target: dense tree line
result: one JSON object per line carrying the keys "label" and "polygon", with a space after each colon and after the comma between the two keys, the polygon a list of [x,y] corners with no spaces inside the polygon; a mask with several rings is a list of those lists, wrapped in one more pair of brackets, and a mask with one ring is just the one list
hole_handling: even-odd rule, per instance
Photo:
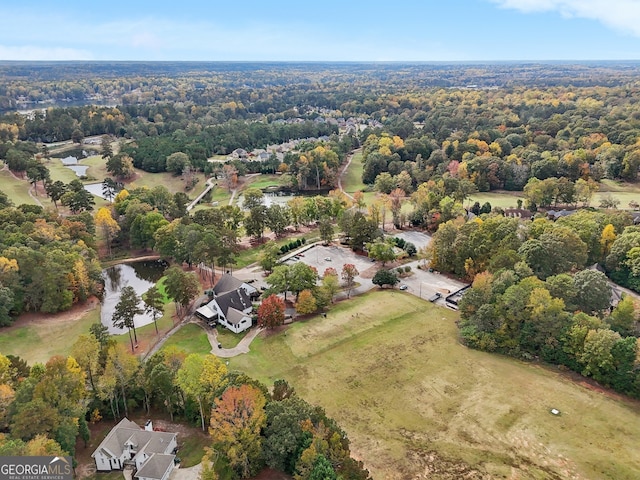
{"label": "dense tree line", "polygon": [[344,431],[320,408],[307,403],[284,381],[278,379],[270,391],[262,384],[241,373],[228,371],[224,363],[213,355],[186,354],[174,348],[163,349],[143,363],[110,337],[103,325],[94,324],[89,334],[80,336],[74,344],[69,357],[53,356],[45,365],[37,364],[30,367],[19,358],[0,355],[0,451],[4,455],[74,455],[78,435],[86,444],[90,438],[89,422],[98,422],[104,418],[119,419],[140,408],[148,413],[151,408],[165,408],[173,420],[175,416],[207,431],[211,438],[211,448],[205,456],[203,478],[216,479],[218,475],[211,460],[213,452],[225,459],[216,468],[227,464],[231,478],[248,478],[267,466],[294,475],[296,479],[335,478],[366,480],[370,478],[362,463],[351,458],[348,439]]}
{"label": "dense tree line", "polygon": [[16,315],[28,311],[51,313],[69,309],[74,303],[83,301],[101,291],[101,270],[94,247],[95,228],[92,216],[87,213],[62,217],[53,211],[45,211],[40,207],[23,205],[19,207],[6,207],[0,210],[0,295],[0,325],[8,325]]}
{"label": "dense tree line", "polygon": [[611,287],[602,267],[586,269],[590,265],[604,264],[615,279],[634,287],[633,262],[637,227],[632,226],[631,215],[623,212],[606,213],[583,210],[553,222],[542,217],[523,225],[520,220],[495,214],[485,215],[467,222],[451,220],[441,225],[434,235],[429,254],[433,268],[473,280],[472,286],[464,295],[459,305],[461,314],[460,331],[463,342],[475,348],[503,353],[527,359],[538,358],[551,363],[564,365],[617,390],[635,397],[640,396],[640,380],[636,363],[638,320],[633,301],[629,296],[614,300]]}

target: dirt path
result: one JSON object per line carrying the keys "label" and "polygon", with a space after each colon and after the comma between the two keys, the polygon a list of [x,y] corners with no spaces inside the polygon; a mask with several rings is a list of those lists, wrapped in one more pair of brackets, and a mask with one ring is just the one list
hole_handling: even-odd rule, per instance
{"label": "dirt path", "polygon": [[363,150],[359,148],[352,151],[347,157],[347,163],[342,169],[338,176],[338,187],[340,191],[341,191],[348,197],[352,200],[354,200],[353,196],[345,191],[342,184],[342,178],[347,171],[350,165],[355,154]]}

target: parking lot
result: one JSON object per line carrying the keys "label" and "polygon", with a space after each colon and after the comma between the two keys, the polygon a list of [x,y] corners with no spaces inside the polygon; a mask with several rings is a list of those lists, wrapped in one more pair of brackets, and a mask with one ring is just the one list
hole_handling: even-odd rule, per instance
{"label": "parking lot", "polygon": [[410,242],[414,244],[418,250],[419,250],[427,246],[431,243],[431,236],[425,233],[416,231],[404,231],[395,234],[393,236],[404,239],[406,242]]}
{"label": "parking lot", "polygon": [[[297,254],[293,255],[282,263],[290,265],[296,262],[302,262],[317,269],[321,277],[327,268],[332,267],[340,274],[344,265],[350,263],[355,265],[360,274],[355,281],[360,285],[354,290],[353,294],[363,293],[372,288],[377,288],[371,281],[375,271],[381,268],[380,262],[373,262],[368,257],[354,253],[351,249],[342,246],[317,244]],[[414,261],[408,264],[411,268],[411,275],[401,278],[396,288],[406,284],[406,292],[426,300],[433,298],[437,293],[442,296],[435,301],[443,306],[447,296],[463,288],[467,284],[438,273],[418,269],[419,261]],[[254,266],[250,268],[239,270],[233,274],[245,281],[252,279],[251,283],[257,288],[266,287],[266,280],[260,267]],[[397,236],[413,243],[419,248],[426,246],[430,241],[430,236],[420,232],[401,232]]]}
{"label": "parking lot", "polygon": [[[291,258],[284,263],[291,264],[301,261],[308,265],[316,268],[321,277],[326,269],[332,267],[340,274],[344,265],[349,263],[354,264],[360,275],[370,268],[375,267],[375,265],[368,257],[354,253],[351,249],[339,246],[331,245],[326,246],[318,244],[295,257]],[[367,284],[369,289],[372,285],[371,280],[357,276],[356,281],[363,285]]]}
{"label": "parking lot", "polygon": [[417,269],[418,262],[411,262],[412,274],[408,277],[402,278],[398,285],[407,285],[407,292],[425,299],[431,298],[438,292],[441,296],[437,303],[444,303],[445,297],[467,285],[467,284],[440,274],[435,272],[431,272],[424,270]]}

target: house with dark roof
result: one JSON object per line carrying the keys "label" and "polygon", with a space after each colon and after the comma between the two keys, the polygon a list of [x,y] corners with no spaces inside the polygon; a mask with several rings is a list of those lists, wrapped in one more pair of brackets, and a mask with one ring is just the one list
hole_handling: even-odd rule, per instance
{"label": "house with dark roof", "polygon": [[251,327],[252,323],[251,313],[252,309],[252,298],[259,294],[256,288],[236,278],[229,274],[224,274],[218,281],[212,290],[213,298],[210,302],[196,310],[196,314],[209,323],[219,323],[234,332],[239,333]]}
{"label": "house with dark roof", "polygon": [[124,418],[110,431],[91,456],[95,461],[97,471],[107,471],[120,470],[129,465],[133,466],[135,472],[133,476],[139,480],[166,480],[175,466],[175,453],[177,449],[177,433],[154,431],[150,420],[143,429],[134,422]]}

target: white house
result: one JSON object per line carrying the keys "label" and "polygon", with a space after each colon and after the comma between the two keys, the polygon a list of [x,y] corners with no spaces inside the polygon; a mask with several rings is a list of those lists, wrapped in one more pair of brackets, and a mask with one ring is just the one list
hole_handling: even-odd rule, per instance
{"label": "white house", "polygon": [[210,323],[217,322],[234,332],[239,333],[250,328],[252,324],[251,314],[252,308],[251,298],[259,293],[256,288],[236,278],[229,274],[224,274],[216,284],[213,290],[214,297],[210,302],[195,311],[198,315]]}
{"label": "white house", "polygon": [[134,465],[136,472],[133,477],[143,480],[166,480],[174,467],[175,463],[175,453],[177,449],[177,433],[153,431],[151,422],[143,429],[134,422],[124,418],[108,434],[91,456],[95,460],[97,471],[104,471],[121,470],[127,465]]}

